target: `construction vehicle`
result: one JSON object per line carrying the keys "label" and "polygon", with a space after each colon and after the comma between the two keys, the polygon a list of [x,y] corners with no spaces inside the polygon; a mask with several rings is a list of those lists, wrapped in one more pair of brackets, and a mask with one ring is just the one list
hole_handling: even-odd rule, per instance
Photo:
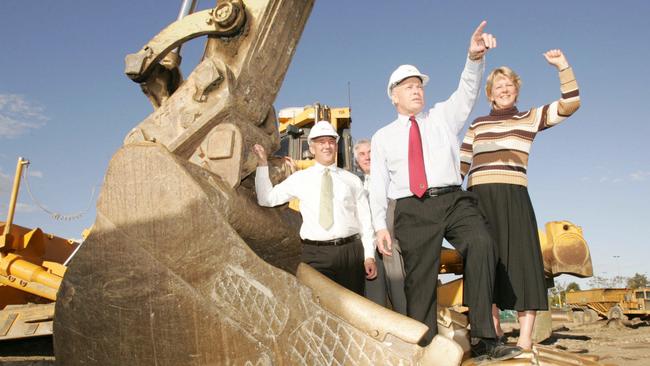
{"label": "construction vehicle", "polygon": [[295,162],[297,169],[304,169],[314,164],[308,146],[307,137],[311,128],[315,122],[322,120],[329,121],[340,136],[337,157],[337,166],[350,171],[354,170],[354,164],[352,151],[353,145],[351,133],[351,111],[349,107],[335,108],[315,103],[311,106],[286,108],[279,111],[278,116],[280,140],[280,148],[275,155],[290,157]]}
{"label": "construction vehicle", "polygon": [[40,228],[30,229],[13,224],[15,210],[23,168],[28,165],[30,161],[18,158],[6,221],[0,223],[1,234],[0,239],[0,341],[51,335],[56,296],[66,269],[65,263],[79,246],[77,242],[44,233]]}
{"label": "construction vehicle", "polygon": [[603,288],[599,289],[572,291],[566,292],[566,304],[574,310],[583,311],[590,309],[605,319],[622,319],[626,320],[630,317],[635,317],[646,318],[650,316],[650,288],[639,288],[635,289],[619,288]]}
{"label": "construction vehicle", "polygon": [[[257,163],[251,147],[261,143],[267,151],[279,151],[281,142],[273,103],[313,5],[313,0],[224,0],[214,8],[192,13],[193,4],[186,0],[178,20],[160,32],[139,51],[126,57],[126,74],[140,86],[155,110],[127,135],[123,146],[111,159],[97,204],[97,217],[91,233],[70,262],[57,295],[54,323],[54,347],[58,365],[131,365],[304,364],[460,365],[467,345],[466,319],[447,308],[440,308],[439,333],[426,348],[417,344],[427,326],[377,305],[337,285],[300,261],[299,215],[288,207],[262,208],[255,203],[253,174]],[[176,51],[186,41],[201,36],[208,36],[204,57],[185,81],[179,71],[180,53]],[[563,354],[558,357],[542,347],[527,356],[554,365],[565,359],[583,362],[582,356]],[[268,160],[273,183],[283,180],[290,172],[281,158]]]}

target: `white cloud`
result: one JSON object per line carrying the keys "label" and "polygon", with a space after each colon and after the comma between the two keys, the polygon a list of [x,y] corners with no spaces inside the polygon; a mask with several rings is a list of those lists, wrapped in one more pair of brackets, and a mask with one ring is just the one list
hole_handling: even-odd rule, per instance
{"label": "white cloud", "polygon": [[612,183],[617,184],[615,183],[620,183],[624,182],[624,179],[620,177],[601,176],[598,180],[601,183]]}
{"label": "white cloud", "polygon": [[[17,202],[15,208],[15,212],[18,213],[30,213],[34,212],[38,210],[38,207],[34,205],[20,202]],[[2,202],[2,204],[0,204],[0,209],[1,209],[6,213],[8,209],[8,200],[7,198],[7,202]],[[4,217],[1,219],[3,220],[6,218]]]}
{"label": "white cloud", "polygon": [[12,177],[9,175],[4,173],[0,167],[0,195],[7,193],[11,191],[12,181]]}
{"label": "white cloud", "polygon": [[24,96],[15,94],[0,94],[0,138],[14,138],[23,134],[32,129],[36,129],[42,127],[50,119],[44,113],[43,107],[34,104],[26,100]]}
{"label": "white cloud", "polygon": [[37,207],[33,205],[19,202],[17,202],[16,205],[16,212],[23,213],[28,213],[37,211]]}
{"label": "white cloud", "polygon": [[630,183],[634,184],[639,182],[650,181],[650,170],[645,170],[641,169],[631,172],[615,171],[602,166],[596,166],[591,176],[584,176],[580,177],[580,181],[585,182],[595,182],[603,184],[613,184]]}
{"label": "white cloud", "polygon": [[28,175],[32,177],[41,178],[43,178],[43,172],[38,170],[30,170],[32,169],[28,170]]}
{"label": "white cloud", "polygon": [[650,171],[646,171],[638,170],[628,175],[634,181],[644,181],[649,178],[650,178]]}

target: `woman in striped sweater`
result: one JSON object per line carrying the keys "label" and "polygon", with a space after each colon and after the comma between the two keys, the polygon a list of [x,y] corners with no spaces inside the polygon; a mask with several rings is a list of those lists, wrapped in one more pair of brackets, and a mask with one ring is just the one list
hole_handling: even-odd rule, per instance
{"label": "woman in striped sweater", "polygon": [[461,173],[468,178],[467,188],[478,195],[480,206],[487,218],[499,251],[494,294],[493,314],[497,335],[503,335],[498,316],[499,309],[513,309],[517,311],[520,325],[520,335],[517,345],[526,350],[532,348],[532,333],[536,311],[548,309],[542,259],[535,216],[527,189],[527,164],[531,145],[537,133],[558,124],[577,110],[580,104],[578,88],[573,72],[561,50],[554,49],[544,53],[545,59],[559,71],[562,96],[558,101],[536,108],[521,112],[515,107],[521,83],[517,74],[507,67],[501,67],[492,71],[487,78],[486,93],[492,107],[489,115],[477,118],[469,127],[461,146]]}

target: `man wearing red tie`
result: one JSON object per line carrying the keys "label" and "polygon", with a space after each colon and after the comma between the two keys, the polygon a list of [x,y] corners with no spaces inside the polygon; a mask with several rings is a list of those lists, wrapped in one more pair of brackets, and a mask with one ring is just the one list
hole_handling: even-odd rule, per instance
{"label": "man wearing red tie", "polygon": [[420,342],[423,346],[429,344],[437,331],[437,304],[436,291],[442,241],[446,238],[464,257],[465,279],[464,303],[470,308],[469,320],[471,325],[472,357],[482,356],[501,360],[511,358],[521,353],[521,349],[504,345],[496,338],[491,313],[496,257],[494,244],[487,229],[487,223],[477,206],[477,200],[472,193],[461,190],[460,157],[460,135],[478,96],[484,67],[484,55],[491,48],[496,47],[496,40],[491,34],[483,33],[486,21],[480,24],[471,37],[468,56],[458,88],[446,101],[435,104],[433,108],[425,111],[424,88],[430,78],[411,65],[401,65],[390,76],[387,92],[398,114],[397,119],[381,129],[373,136],[371,144],[372,158],[369,196],[378,250],[389,257],[392,253],[391,237],[386,227],[386,204],[389,199],[397,200],[395,213],[394,234],[400,244],[406,273],[405,284],[407,315],[425,324],[430,328]]}

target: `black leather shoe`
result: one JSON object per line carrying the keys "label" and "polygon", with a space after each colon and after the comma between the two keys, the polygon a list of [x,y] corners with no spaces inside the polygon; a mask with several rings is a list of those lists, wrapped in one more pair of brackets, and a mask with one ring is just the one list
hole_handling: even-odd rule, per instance
{"label": "black leather shoe", "polygon": [[496,341],[497,345],[506,345],[507,343],[507,337],[504,335],[500,336],[497,336]]}
{"label": "black leather shoe", "polygon": [[471,346],[471,357],[477,359],[488,359],[498,361],[508,360],[522,354],[522,349],[517,346],[509,346],[499,342],[497,339],[483,338],[473,338]]}

